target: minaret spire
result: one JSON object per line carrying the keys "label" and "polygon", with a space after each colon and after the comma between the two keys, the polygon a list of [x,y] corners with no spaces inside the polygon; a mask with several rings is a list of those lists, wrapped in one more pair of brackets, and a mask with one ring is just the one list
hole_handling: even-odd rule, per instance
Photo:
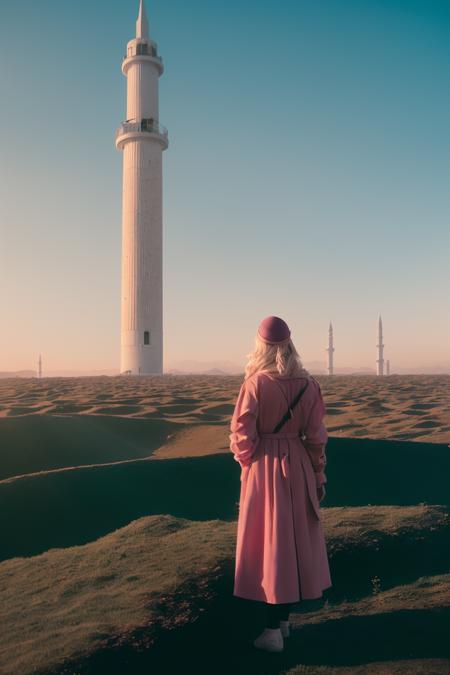
{"label": "minaret spire", "polygon": [[140,38],[149,39],[149,24],[145,8],[144,0],[140,0],[139,15],[136,24],[136,38]]}

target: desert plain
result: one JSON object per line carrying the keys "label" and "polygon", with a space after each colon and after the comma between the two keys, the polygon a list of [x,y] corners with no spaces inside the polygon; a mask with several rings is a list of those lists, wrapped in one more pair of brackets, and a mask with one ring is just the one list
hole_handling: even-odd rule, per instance
{"label": "desert plain", "polygon": [[450,446],[450,375],[318,376],[327,409],[327,495],[321,508],[334,586],[321,599],[297,604],[292,615],[293,631],[282,654],[264,655],[251,648],[251,640],[261,630],[262,608],[232,597],[239,475],[228,445],[229,424],[243,375],[168,375],[136,377],[0,378],[0,673],[251,673],[450,673]]}

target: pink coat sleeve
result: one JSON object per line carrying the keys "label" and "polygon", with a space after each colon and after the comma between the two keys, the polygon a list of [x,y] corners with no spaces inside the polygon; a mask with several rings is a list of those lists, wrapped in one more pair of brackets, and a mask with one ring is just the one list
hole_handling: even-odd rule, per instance
{"label": "pink coat sleeve", "polygon": [[317,391],[316,397],[310,410],[305,433],[306,437],[303,443],[310,456],[311,460],[316,476],[316,486],[318,487],[328,481],[324,472],[327,462],[325,449],[328,438],[328,434],[323,420],[326,410],[319,383],[315,380]]}
{"label": "pink coat sleeve", "polygon": [[238,462],[242,468],[251,464],[253,455],[258,441],[257,423],[258,411],[258,402],[255,382],[250,379],[244,381],[241,386],[230,425],[231,433],[229,436],[230,442],[230,449],[234,454],[234,459]]}

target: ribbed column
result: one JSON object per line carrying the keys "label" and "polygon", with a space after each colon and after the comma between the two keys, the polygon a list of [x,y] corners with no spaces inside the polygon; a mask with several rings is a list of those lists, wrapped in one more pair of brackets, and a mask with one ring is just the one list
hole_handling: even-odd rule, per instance
{"label": "ribbed column", "polygon": [[[123,204],[123,220],[122,233],[123,241],[122,274],[122,353],[123,362],[120,371],[128,370],[146,372],[159,372],[162,368],[162,244],[162,146],[155,140],[128,141],[124,147]],[[150,345],[144,345],[144,331],[150,332]]]}
{"label": "ribbed column", "polygon": [[135,169],[137,162],[136,157],[139,143],[135,142],[128,142],[124,148],[123,191],[122,238],[123,245],[122,266],[122,331],[135,331],[137,326],[136,320],[137,290],[136,264],[138,245],[137,211],[136,207],[138,200],[137,190],[138,186],[137,173]]}
{"label": "ribbed column", "polygon": [[152,118],[158,121],[158,81],[159,73],[156,65],[148,61],[141,61],[137,60],[129,68],[127,72],[127,119],[135,120],[139,121],[144,118]]}

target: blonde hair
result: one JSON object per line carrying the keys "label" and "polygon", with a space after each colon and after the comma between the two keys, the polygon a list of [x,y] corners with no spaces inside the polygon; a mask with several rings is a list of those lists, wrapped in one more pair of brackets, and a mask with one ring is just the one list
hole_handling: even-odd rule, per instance
{"label": "blonde hair", "polygon": [[301,358],[294,345],[291,338],[287,343],[279,345],[265,343],[256,333],[254,349],[251,353],[247,354],[248,361],[245,370],[245,380],[258,371],[264,371],[276,375],[297,377],[298,376],[311,377],[310,373],[304,368]]}

